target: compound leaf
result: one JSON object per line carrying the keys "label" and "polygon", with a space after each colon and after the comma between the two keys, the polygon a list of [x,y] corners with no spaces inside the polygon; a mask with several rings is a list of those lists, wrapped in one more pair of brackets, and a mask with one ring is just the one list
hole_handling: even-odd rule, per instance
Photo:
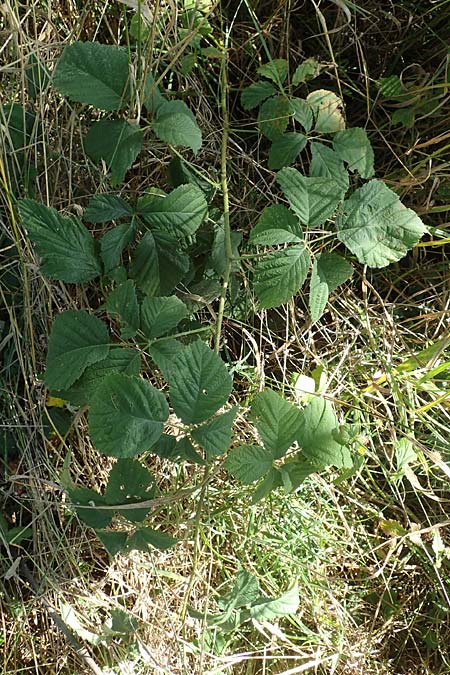
{"label": "compound leaf", "polygon": [[206,452],[208,456],[215,456],[224,453],[228,448],[231,442],[232,434],[232,428],[237,411],[236,407],[231,410],[215,417],[202,426],[196,428],[191,431],[191,436]]}
{"label": "compound leaf", "polygon": [[180,341],[173,338],[168,339],[164,339],[153,343],[149,348],[149,352],[151,357],[161,372],[165,380],[168,381],[169,379],[171,369],[176,358],[183,350],[184,346]]}
{"label": "compound leaf", "polygon": [[109,111],[116,110],[124,106],[129,97],[129,74],[128,55],[126,51],[111,45],[106,45],[93,42],[76,42],[64,48],[53,74],[53,84],[60,93],[75,101],[94,106],[102,110]]}
{"label": "compound leaf", "polygon": [[153,124],[153,131],[159,139],[171,145],[191,148],[194,153],[197,153],[202,144],[202,134],[194,116],[184,102],[180,101],[166,101],[157,107],[156,119]]}
{"label": "compound leaf", "polygon": [[141,150],[143,142],[143,133],[137,124],[132,124],[124,120],[101,120],[91,126],[84,141],[86,152],[93,160],[98,161],[104,160],[111,171],[111,185],[117,185],[123,182],[126,172],[132,165]]}
{"label": "compound leaf", "polygon": [[188,314],[187,308],[181,300],[175,296],[167,297],[148,297],[144,299],[141,308],[141,328],[146,337],[153,339],[163,336],[178,325]]}
{"label": "compound leaf", "polygon": [[273,461],[273,456],[270,450],[258,445],[243,445],[232,450],[225,461],[225,468],[239,481],[243,484],[250,484],[260,479],[271,469]]}
{"label": "compound leaf", "polygon": [[232,386],[232,379],[223,360],[203,342],[199,340],[184,348],[175,360],[169,376],[169,394],[175,413],[187,424],[198,424],[208,419],[222,406],[226,403],[231,392]]}
{"label": "compound leaf", "polygon": [[303,245],[296,245],[283,250],[273,252],[265,255],[263,259],[255,265],[254,276],[254,289],[261,307],[268,308],[275,307],[290,300],[299,290],[305,281],[308,271],[310,258],[308,253]]}
{"label": "compound leaf", "polygon": [[141,508],[119,508],[123,506],[153,499],[156,485],[152,474],[138,460],[121,458],[115,463],[110,472],[104,496],[106,504],[118,507],[117,512],[131,522],[140,522],[144,520],[150,510],[148,506]]}
{"label": "compound leaf", "polygon": [[285,80],[287,76],[288,72],[288,62],[284,59],[274,59],[267,63],[260,66],[257,70],[257,72],[260,76],[265,77],[273,81],[277,84],[282,84]]}
{"label": "compound leaf", "polygon": [[363,128],[353,128],[341,131],[335,134],[333,138],[333,147],[340,159],[347,163],[348,169],[352,172],[357,171],[362,178],[370,178],[374,173],[374,153],[366,132]]}
{"label": "compound leaf", "polygon": [[128,280],[119,285],[110,293],[104,306],[110,316],[118,316],[124,325],[121,331],[121,337],[127,339],[134,336],[138,330],[140,325],[139,314],[139,307],[137,299],[136,291],[133,280]]}
{"label": "compound leaf", "polygon": [[427,229],[416,213],[402,204],[398,196],[381,181],[373,179],[357,190],[343,203],[343,215],[337,218],[338,238],[355,255],[359,262],[373,267],[380,268],[400,259],[405,256],[408,250],[415,246]]}
{"label": "compound leaf", "polygon": [[82,311],[67,311],[57,315],[54,321],[48,343],[45,380],[49,388],[58,390],[69,388],[83,373],[87,367],[106,358],[110,348],[108,331],[104,323],[99,319]]}
{"label": "compound leaf", "polygon": [[315,177],[321,177],[330,179],[341,188],[342,196],[346,193],[349,187],[349,178],[348,173],[344,166],[343,162],[332,148],[317,142],[310,142],[311,153],[310,176]]}
{"label": "compound leaf", "polygon": [[285,96],[281,96],[272,97],[268,99],[261,105],[258,116],[258,124],[260,132],[269,139],[273,141],[280,137],[286,130],[292,112],[289,100]]}
{"label": "compound leaf", "polygon": [[162,435],[164,424],[167,419],[169,411],[164,395],[141,378],[114,372],[103,379],[92,399],[89,417],[89,427],[92,440],[99,451],[109,456],[118,457],[132,457],[152,447]]}
{"label": "compound leaf", "polygon": [[177,241],[159,232],[147,231],[134,252],[129,269],[130,276],[136,281],[136,285],[147,295],[162,295],[170,293],[186,274],[190,264],[188,256],[181,251]]}
{"label": "compound leaf", "polygon": [[257,394],[253,400],[251,408],[251,415],[265,448],[272,453],[273,459],[280,459],[290,447],[296,439],[301,419],[302,411],[296,406],[292,404],[275,392],[270,390],[266,390]]}
{"label": "compound leaf", "polygon": [[313,124],[313,114],[312,109],[308,102],[304,99],[295,97],[290,99],[291,112],[292,112],[294,120],[300,123],[303,127],[306,132],[309,132]]}
{"label": "compound leaf", "polygon": [[258,81],[243,89],[241,95],[241,106],[247,111],[252,109],[258,106],[271,95],[275,94],[276,90],[270,82],[262,81]]}
{"label": "compound leaf", "polygon": [[104,265],[106,274],[120,264],[122,252],[135,236],[135,229],[134,224],[124,223],[106,232],[100,240],[101,255]]}
{"label": "compound leaf", "polygon": [[295,162],[296,159],[299,154],[304,148],[307,142],[307,139],[305,135],[297,132],[288,132],[277,138],[273,142],[269,151],[268,162],[268,167],[273,170],[280,169]]}
{"label": "compound leaf", "polygon": [[292,213],[286,206],[279,204],[274,204],[264,209],[257,223],[250,232],[249,243],[255,245],[262,245],[273,246],[288,243],[301,243],[303,240],[303,234],[297,216]]}
{"label": "compound leaf", "polygon": [[284,168],[277,174],[277,179],[285,196],[288,200],[293,210],[298,216],[301,223],[310,227],[316,227],[323,224],[334,213],[342,199],[343,195],[341,187],[330,179],[317,177],[306,177],[294,168]]}
{"label": "compound leaf", "polygon": [[343,258],[338,254],[330,252],[328,253],[319,254],[315,260],[313,266],[310,284],[309,303],[310,316],[312,323],[316,322],[322,315],[331,292],[351,277],[353,272],[353,267]]}
{"label": "compound leaf", "polygon": [[19,213],[28,233],[30,239],[35,245],[37,253],[42,259],[41,271],[46,276],[70,283],[80,283],[89,281],[101,274],[101,265],[97,254],[95,241],[84,225],[75,217],[66,218],[60,215],[55,209],[47,207],[31,199],[19,200]]}

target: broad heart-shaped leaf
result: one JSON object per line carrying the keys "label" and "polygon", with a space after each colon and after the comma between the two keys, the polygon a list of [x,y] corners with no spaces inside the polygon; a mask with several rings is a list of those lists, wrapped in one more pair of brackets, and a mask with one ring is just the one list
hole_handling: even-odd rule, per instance
{"label": "broad heart-shaped leaf", "polygon": [[315,177],[322,177],[330,179],[340,187],[343,195],[349,190],[349,176],[343,162],[333,149],[321,143],[311,142],[310,147],[311,153],[310,176]]}
{"label": "broad heart-shaped leaf", "polygon": [[164,335],[177,326],[179,322],[187,316],[188,312],[186,307],[182,301],[174,295],[167,297],[148,297],[144,299],[141,308],[141,328],[144,335],[150,339],[154,339]]}
{"label": "broad heart-shaped leaf", "polygon": [[298,431],[297,440],[303,452],[312,463],[318,467],[328,466],[332,465],[338,468],[346,468],[352,466],[352,460],[348,449],[334,440],[333,431],[339,426],[338,421],[331,402],[320,397],[315,397],[306,407],[303,411],[303,423]]}
{"label": "broad heart-shaped leaf", "polygon": [[86,152],[93,160],[98,161],[104,160],[111,171],[111,185],[117,185],[123,182],[126,172],[132,165],[141,150],[143,142],[143,133],[137,124],[132,124],[124,120],[101,120],[91,126],[85,138],[84,144]]}
{"label": "broad heart-shaped leaf", "polygon": [[140,326],[140,317],[139,308],[134,281],[128,280],[119,285],[110,293],[104,306],[110,315],[114,317],[118,316],[123,326],[121,332],[121,337],[126,339],[135,336]]}
{"label": "broad heart-shaped leaf", "polygon": [[232,378],[220,356],[211,350],[204,342],[198,340],[185,348],[176,358],[171,369],[169,379],[169,393],[171,402],[175,412],[186,424],[197,424],[205,421],[227,402],[232,388]]}
{"label": "broad heart-shaped leaf", "polygon": [[47,207],[31,199],[19,200],[19,213],[28,233],[30,239],[35,245],[37,253],[42,259],[41,271],[44,275],[71,283],[81,283],[89,281],[101,274],[101,264],[97,254],[95,241],[89,232],[76,217],[64,218],[55,209]]}
{"label": "broad heart-shaped leaf", "polygon": [[281,170],[277,175],[277,179],[285,196],[288,200],[292,209],[298,216],[301,223],[310,227],[316,227],[323,224],[336,210],[343,197],[342,188],[330,179],[315,177],[305,177],[296,169],[288,167]]}
{"label": "broad heart-shaped leaf", "polygon": [[188,256],[180,250],[180,246],[177,241],[164,233],[156,231],[148,231],[141,240],[133,255],[132,261],[129,267],[129,274],[136,281],[136,285],[147,295],[162,295],[169,294],[183,278],[189,270],[190,262]]}
{"label": "broad heart-shaped leaf", "polygon": [[144,552],[148,551],[149,546],[162,551],[166,550],[178,543],[178,540],[166,533],[146,527],[137,529],[134,533],[128,540],[126,544],[126,551],[139,550]]}
{"label": "broad heart-shaped leaf", "polygon": [[314,131],[321,133],[333,133],[345,129],[345,122],[343,114],[343,104],[340,98],[332,92],[327,90],[317,90],[310,93],[306,99],[313,110],[315,119]]}
{"label": "broad heart-shaped leaf", "polygon": [[207,215],[207,203],[203,192],[196,186],[189,184],[177,187],[166,197],[152,200],[141,210],[141,214],[148,226],[162,231],[172,238],[183,239],[193,234],[199,227]]}
{"label": "broad heart-shaped leaf", "polygon": [[117,512],[131,522],[140,522],[145,519],[149,511],[149,507],[137,508],[118,508],[122,506],[152,499],[154,497],[156,484],[153,477],[146,467],[144,467],[138,460],[121,458],[115,463],[110,472],[106,489],[104,495],[106,504],[111,505],[118,506]]}
{"label": "broad heart-shaped leaf", "polygon": [[68,484],[67,491],[69,496],[75,508],[76,513],[81,520],[91,527],[96,528],[103,528],[108,527],[112,519],[113,511],[108,509],[97,509],[96,506],[105,506],[106,504],[104,497],[96,491],[83,487],[76,487]]}
{"label": "broad heart-shaped leaf", "polygon": [[278,598],[274,599],[264,598],[256,601],[251,605],[250,610],[251,617],[259,621],[273,621],[273,619],[278,617],[296,613],[300,602],[298,588],[296,584],[294,587]]}
{"label": "broad heart-shaped leaf", "polygon": [[250,484],[262,478],[271,468],[274,459],[271,451],[259,445],[243,445],[232,450],[226,460],[224,466],[235,478],[243,484]]}
{"label": "broad heart-shaped leaf", "polygon": [[134,224],[124,223],[106,232],[100,240],[101,257],[104,264],[105,272],[109,272],[120,264],[122,252],[135,236],[136,229]]}
{"label": "broad heart-shaped leaf", "polygon": [[152,126],[154,132],[159,139],[171,145],[191,148],[196,154],[202,145],[202,136],[201,131],[193,115],[184,102],[180,101],[166,101],[157,108],[157,112],[156,119]]}
{"label": "broad heart-shaped leaf", "polygon": [[236,407],[229,411],[213,418],[205,424],[192,430],[191,433],[192,438],[205,450],[208,456],[215,456],[224,453],[228,448],[231,442],[233,424],[237,411]]}
{"label": "broad heart-shaped leaf", "polygon": [[310,318],[312,323],[316,322],[322,315],[331,292],[351,277],[353,273],[353,267],[346,260],[336,253],[331,252],[318,255],[313,264],[310,286],[309,301]]}
{"label": "broad heart-shaped leaf", "polygon": [[261,105],[258,116],[258,126],[261,133],[272,141],[280,137],[286,130],[292,112],[289,100],[284,96],[279,95],[268,99]]}
{"label": "broad heart-shaped leaf", "polygon": [[119,219],[126,216],[132,216],[133,210],[129,204],[117,195],[109,194],[97,194],[90,199],[88,206],[84,213],[84,220],[93,223],[101,223],[108,222]]}
{"label": "broad heart-shaped leaf", "polygon": [[169,379],[171,369],[176,358],[184,349],[184,345],[180,341],[173,338],[165,338],[153,343],[149,348],[149,352],[151,357],[161,372],[165,380],[168,381]]}
{"label": "broad heart-shaped leaf", "polygon": [[104,378],[114,372],[122,372],[128,375],[138,376],[140,371],[140,355],[137,350],[130,348],[120,348],[112,346],[106,358],[88,367],[77,381],[68,389],[57,392],[59,398],[69,401],[73,405],[78,406],[89,405],[96,390]]}
{"label": "broad heart-shaped leaf", "polygon": [[306,132],[309,132],[313,124],[313,114],[312,109],[308,102],[304,99],[294,97],[290,99],[290,105],[294,120],[300,123]]}
{"label": "broad heart-shaped leaf", "polygon": [[348,169],[352,172],[357,171],[362,178],[370,178],[374,173],[374,153],[366,132],[363,128],[353,128],[341,131],[335,134],[333,138],[333,147],[340,159],[347,163]]}
{"label": "broad heart-shaped leaf", "polygon": [[277,92],[271,83],[264,81],[257,81],[242,90],[241,95],[241,106],[247,111],[256,107],[270,96],[271,96]]}
{"label": "broad heart-shaped leaf", "polygon": [[287,76],[288,72],[288,64],[286,59],[274,59],[267,63],[260,66],[257,70],[257,72],[260,76],[265,77],[273,81],[278,84],[278,83],[282,84],[285,80]]}
{"label": "broad heart-shaped leaf", "polygon": [[263,259],[255,265],[254,278],[254,289],[261,307],[266,308],[276,307],[288,301],[299,291],[305,280],[308,272],[310,258],[309,254],[303,245],[296,245],[283,250],[276,251],[265,255]]}
{"label": "broad heart-shaped leaf", "polygon": [[262,245],[273,246],[288,243],[301,243],[303,240],[303,234],[297,216],[292,213],[286,206],[279,204],[273,204],[263,210],[257,223],[250,232],[249,243],[253,245]]}
{"label": "broad heart-shaped leaf", "polygon": [[266,390],[257,394],[253,400],[251,408],[251,417],[254,422],[265,448],[272,453],[274,459],[280,459],[296,440],[298,429],[301,424],[302,411],[296,406],[290,403],[274,391]]}
{"label": "broad heart-shaped leaf", "polygon": [[404,257],[409,249],[416,245],[418,241],[427,230],[424,224],[414,211],[405,207],[401,202],[398,196],[381,181],[373,179],[360,188],[353,192],[350,198],[344,202],[343,209],[344,213],[336,221],[338,232],[337,236],[356,257],[360,263],[365,264],[371,267],[381,268]]}
{"label": "broad heart-shaped leaf", "polygon": [[109,45],[100,44],[95,42],[76,42],[65,48],[57,63],[53,76],[53,84],[60,93],[75,101],[94,106],[102,110],[108,111],[117,110],[125,105],[129,97],[129,74],[128,55],[125,50]]}
{"label": "broad heart-shaped leaf", "polygon": [[306,145],[307,139],[303,134],[296,132],[289,132],[284,134],[275,140],[273,142],[269,152],[268,165],[270,169],[280,169],[295,162],[296,158]]}
{"label": "broad heart-shaped leaf", "polygon": [[92,440],[99,451],[109,456],[118,457],[132,457],[152,447],[162,435],[164,424],[167,419],[169,411],[164,395],[141,378],[126,375],[122,373],[114,373],[103,379],[93,397],[89,414],[89,427]]}
{"label": "broad heart-shaped leaf", "polygon": [[81,310],[79,311],[67,311],[57,315],[54,321],[48,343],[45,380],[49,388],[58,390],[69,388],[83,373],[87,367],[106,358],[110,348],[108,331],[104,323],[99,319]]}

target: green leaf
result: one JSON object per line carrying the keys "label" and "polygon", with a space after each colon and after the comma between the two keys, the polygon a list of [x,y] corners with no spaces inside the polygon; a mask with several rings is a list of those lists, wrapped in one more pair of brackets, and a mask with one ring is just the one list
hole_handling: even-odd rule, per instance
{"label": "green leaf", "polygon": [[87,367],[106,358],[110,348],[108,331],[104,323],[99,319],[81,310],[79,311],[67,311],[57,315],[54,321],[48,343],[48,349],[46,365],[45,381],[49,388],[58,390],[68,388],[81,376]]}
{"label": "green leaf", "polygon": [[273,252],[265,255],[263,259],[255,265],[254,278],[254,289],[261,307],[266,308],[276,307],[290,300],[299,290],[305,281],[308,271],[310,258],[308,253],[303,245],[296,245],[283,250]]}
{"label": "green leaf", "polygon": [[230,445],[232,436],[232,429],[237,410],[237,406],[229,411],[213,418],[205,424],[192,430],[191,435],[195,442],[206,451],[208,456],[216,456],[225,452]]}
{"label": "green leaf", "polygon": [[338,468],[352,467],[352,460],[348,449],[334,439],[333,433],[339,424],[331,402],[316,396],[306,407],[303,411],[303,425],[299,428],[297,440],[304,454],[316,467],[333,465]]}
{"label": "green leaf", "polygon": [[250,610],[251,617],[259,621],[273,621],[273,619],[278,617],[296,613],[300,603],[298,587],[296,585],[277,599],[262,599],[258,600],[251,605]]}
{"label": "green leaf", "polygon": [[264,81],[258,81],[243,89],[241,93],[241,104],[245,111],[248,111],[258,106],[265,100],[277,92],[271,83]]}
{"label": "green leaf", "polygon": [[128,274],[136,281],[136,285],[147,295],[163,295],[171,293],[176,286],[188,272],[190,264],[188,256],[181,251],[177,241],[158,231],[148,231],[141,240],[133,255]]}
{"label": "green leaf", "polygon": [[96,529],[96,534],[100,541],[111,556],[113,556],[120,552],[125,551],[128,534],[127,532],[100,529]]}
{"label": "green leaf", "polygon": [[353,128],[341,131],[335,134],[333,138],[333,147],[339,158],[348,164],[348,169],[352,172],[357,171],[362,178],[370,178],[374,173],[374,153],[366,132],[363,128]]}
{"label": "green leaf", "polygon": [[96,528],[104,528],[108,526],[112,520],[113,512],[109,510],[96,509],[96,506],[104,506],[105,502],[104,497],[95,491],[84,487],[77,487],[69,485],[66,490],[78,516],[82,521],[91,527]]}
{"label": "green leaf", "polygon": [[124,325],[121,331],[121,337],[127,339],[136,335],[140,325],[139,310],[135,286],[133,280],[129,280],[119,285],[110,293],[104,306],[110,316],[118,316]]}
{"label": "green leaf", "polygon": [[187,435],[177,442],[175,449],[175,455],[184,460],[197,464],[201,465],[205,465],[206,463],[202,456],[198,453],[189,439]]}
{"label": "green leaf", "polygon": [[282,485],[280,472],[277,468],[272,466],[269,471],[265,476],[263,480],[259,483],[254,492],[252,496],[252,505],[257,503],[268,496],[271,492]]}
{"label": "green leaf", "polygon": [[277,393],[271,390],[266,390],[257,394],[253,400],[251,408],[251,418],[254,422],[265,448],[270,451],[274,459],[280,459],[292,445],[296,439],[299,426],[301,422],[302,411],[296,406],[290,403]]}
{"label": "green leaf", "polygon": [[167,101],[162,94],[158,86],[155,85],[155,76],[149,72],[146,77],[144,88],[143,97],[143,104],[146,108],[148,112],[152,115],[156,113],[159,107]]}
{"label": "green leaf", "polygon": [[297,217],[285,205],[275,204],[265,208],[257,222],[250,232],[249,243],[253,245],[262,245],[273,246],[288,243],[299,243],[303,242],[303,233]]}
{"label": "green leaf", "polygon": [[124,374],[138,376],[140,371],[140,355],[137,350],[130,348],[119,348],[112,346],[106,358],[88,367],[81,376],[69,389],[61,390],[57,392],[59,398],[69,401],[72,405],[79,406],[89,405],[96,390],[104,378],[115,372],[123,372]]}
{"label": "green leaf", "polygon": [[273,457],[272,452],[258,445],[243,445],[232,450],[226,460],[224,466],[235,478],[243,484],[250,484],[262,478],[272,467]]}
{"label": "green leaf", "polygon": [[50,79],[50,73],[35,53],[31,53],[28,59],[26,70],[26,84],[29,96],[32,100],[36,100],[41,93],[44,93],[48,86]]}
{"label": "green leaf", "polygon": [[312,108],[306,100],[299,98],[293,97],[290,101],[291,111],[293,115],[294,120],[300,123],[303,127],[306,132],[309,132],[312,127],[313,123],[313,115]]}
{"label": "green leaf", "polygon": [[319,63],[316,59],[312,58],[308,58],[298,65],[296,69],[292,78],[292,82],[293,86],[298,86],[299,84],[315,78],[320,74],[320,70],[321,68]]}
{"label": "green leaf", "polygon": [[316,177],[306,177],[294,168],[284,168],[277,175],[278,182],[293,211],[298,215],[301,223],[310,227],[316,227],[323,224],[336,210],[343,197],[341,187],[329,179]]}
{"label": "green leaf", "polygon": [[178,325],[188,314],[187,309],[183,302],[175,296],[167,297],[148,297],[144,299],[141,308],[141,328],[144,335],[150,339],[158,338],[166,334]]}
{"label": "green leaf", "polygon": [[133,376],[128,376],[122,373],[113,373],[103,379],[92,399],[89,417],[89,427],[92,441],[99,451],[109,456],[118,457],[132,457],[152,447],[161,436],[169,411],[164,395],[144,380]]}
{"label": "green leaf", "polygon": [[149,354],[161,372],[165,380],[168,381],[170,376],[170,372],[177,357],[184,349],[184,345],[179,341],[175,339],[164,339],[152,344],[149,348]]}
{"label": "green leaf", "polygon": [[92,124],[85,138],[84,144],[87,154],[95,161],[104,160],[111,171],[111,185],[117,185],[123,182],[127,171],[131,167],[141,150],[143,142],[143,133],[137,124],[132,124],[124,120],[103,120]]}
{"label": "green leaf", "polygon": [[171,402],[175,412],[186,424],[197,424],[205,421],[227,402],[232,388],[232,379],[225,364],[220,357],[203,342],[198,340],[185,348],[174,361],[169,378],[169,393]]}
{"label": "green leaf", "polygon": [[220,609],[224,610],[228,610],[231,608],[237,608],[244,607],[259,599],[260,597],[260,590],[259,583],[256,577],[245,569],[240,569],[237,574],[234,584],[231,590],[220,598],[218,602]]}
{"label": "green leaf", "polygon": [[350,278],[353,273],[353,268],[346,260],[339,255],[331,252],[318,255],[314,262],[312,272],[310,284],[309,303],[309,310],[312,323],[318,321],[322,315],[327,304],[330,293]]}
{"label": "green leaf", "polygon": [[133,211],[129,204],[117,195],[109,194],[99,194],[92,197],[89,202],[88,206],[84,213],[84,220],[93,223],[102,223],[117,220],[123,217],[132,215]]}
{"label": "green leaf", "polygon": [[105,503],[112,506],[117,506],[117,512],[126,519],[132,522],[140,522],[145,519],[150,509],[147,505],[142,508],[118,508],[121,506],[138,503],[154,498],[156,485],[152,474],[139,461],[131,459],[119,459],[113,466],[110,472],[106,489],[104,495]]}
{"label": "green leaf", "polygon": [[44,275],[71,283],[80,283],[89,281],[101,274],[101,268],[100,261],[97,255],[95,241],[89,232],[76,217],[64,218],[54,208],[49,208],[31,199],[19,200],[19,210],[20,216],[28,232],[30,239],[35,245],[38,255],[42,257],[41,271]]}
{"label": "green leaf", "polygon": [[343,114],[343,104],[340,98],[332,92],[327,90],[316,90],[308,95],[306,100],[313,110],[315,121],[315,125],[314,130],[319,133],[333,133],[345,129],[345,122]]}
{"label": "green leaf", "polygon": [[94,42],[76,42],[65,48],[57,63],[53,76],[53,84],[60,93],[75,101],[94,106],[102,110],[111,111],[124,107],[129,97],[129,76],[128,55],[126,50]]}
{"label": "green leaf", "polygon": [[273,142],[269,152],[268,165],[271,170],[280,169],[293,163],[299,154],[305,147],[307,139],[303,134],[295,132],[290,132],[284,134],[275,140]]}
{"label": "green leaf", "polygon": [[135,228],[133,224],[125,223],[109,230],[104,234],[100,241],[101,255],[104,265],[106,273],[109,273],[111,270],[120,265],[122,252],[135,236]]}
{"label": "green leaf", "polygon": [[147,552],[149,546],[162,551],[166,550],[178,543],[178,540],[166,533],[146,527],[139,529],[127,540],[126,551],[137,550]]}
{"label": "green leaf", "polygon": [[295,491],[301,486],[308,476],[315,472],[318,468],[307,462],[296,459],[292,461],[287,462],[280,467],[280,473],[285,493],[288,494]]}
{"label": "green leaf", "polygon": [[416,114],[416,109],[413,107],[409,107],[407,108],[401,108],[394,111],[392,115],[392,124],[395,126],[400,125],[410,130],[414,125]]}
{"label": "green leaf", "polygon": [[149,227],[161,230],[169,236],[175,239],[182,239],[194,234],[204,220],[207,214],[207,204],[204,194],[197,186],[187,184],[176,187],[167,197],[151,200],[140,212]]}
{"label": "green leaf", "polygon": [[[215,225],[214,232],[214,238],[211,253],[211,258],[214,270],[216,271],[219,276],[222,276],[226,268],[227,264],[226,246],[225,237],[225,232],[222,219]],[[232,255],[234,259],[232,263],[232,272],[236,272],[240,270],[239,254],[239,250],[242,240],[242,233],[231,229],[231,245]]]}
{"label": "green leaf", "polygon": [[159,139],[171,145],[191,148],[196,155],[202,144],[202,134],[194,116],[184,102],[180,101],[166,101],[159,106],[157,110],[157,115],[152,127],[154,132]]}
{"label": "green leaf", "polygon": [[273,81],[277,84],[281,84],[285,81],[288,74],[288,62],[284,59],[273,59],[273,60],[261,66],[257,69],[257,73],[261,76],[269,79]]}
{"label": "green leaf", "polygon": [[380,268],[400,259],[406,255],[407,251],[417,244],[422,235],[426,233],[427,229],[416,213],[402,204],[398,196],[381,181],[374,179],[357,189],[343,205],[343,215],[338,217],[336,223],[338,230],[338,238],[355,255],[359,262],[373,267]]}
{"label": "green leaf", "polygon": [[36,118],[35,114],[28,111],[21,105],[14,103],[0,106],[0,120],[1,126],[6,125],[2,130],[2,141],[8,150],[13,151],[20,151],[26,148],[30,143],[33,130]]}
{"label": "green leaf", "polygon": [[388,98],[395,98],[401,96],[405,94],[405,90],[402,83],[401,78],[397,75],[392,75],[380,79],[377,83],[380,93],[383,97]]}
{"label": "green leaf", "polygon": [[289,100],[283,96],[276,96],[268,99],[261,105],[258,116],[258,126],[261,133],[268,138],[273,141],[280,137],[286,130],[292,112]]}
{"label": "green leaf", "polygon": [[335,184],[339,186],[343,196],[349,188],[349,176],[343,162],[334,150],[329,147],[317,142],[310,142],[311,153],[310,174],[313,177],[321,177],[331,179]]}

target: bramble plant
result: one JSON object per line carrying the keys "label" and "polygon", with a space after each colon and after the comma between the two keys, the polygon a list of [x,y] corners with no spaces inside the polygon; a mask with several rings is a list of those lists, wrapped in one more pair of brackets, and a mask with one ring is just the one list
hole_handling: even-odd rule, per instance
{"label": "bramble plant", "polygon": [[[250,418],[255,430],[255,441],[242,446],[232,435],[238,406],[230,403],[234,385],[229,367],[220,356],[222,321],[230,305],[229,285],[243,274],[239,252],[242,236],[230,228],[226,168],[228,129],[227,46],[222,49],[221,89],[224,124],[221,173],[222,213],[213,205],[214,189],[176,155],[169,166],[173,189],[167,193],[153,188],[136,198],[100,192],[91,198],[82,217],[66,216],[30,198],[18,202],[19,216],[40,259],[43,275],[66,283],[83,284],[99,280],[104,304],[91,310],[64,311],[56,317],[50,332],[44,380],[52,396],[64,400],[71,409],[87,410],[90,438],[97,451],[115,459],[104,493],[72,484],[67,470],[61,479],[80,519],[93,528],[110,554],[153,546],[162,550],[175,544],[177,539],[149,523],[149,513],[178,496],[161,495],[155,478],[144,464],[145,452],[170,460],[192,462],[209,467],[228,451],[224,466],[242,484],[256,483],[254,502],[281,486],[287,493],[298,489],[307,476],[328,466],[350,470],[356,435],[351,425],[340,424],[331,401],[317,393],[301,406],[268,389],[255,395],[250,405]],[[332,292],[352,276],[354,256],[359,263],[380,268],[403,257],[427,230],[421,221],[382,180],[374,179],[374,154],[364,129],[346,129],[342,101],[332,92],[319,89],[300,99],[291,91],[319,73],[322,66],[310,58],[298,66],[288,87],[288,63],[280,58],[258,68],[261,79],[242,91],[241,102],[246,111],[259,107],[258,130],[272,142],[268,157],[268,169],[279,170],[276,179],[286,202],[268,204],[249,233],[247,245],[254,260],[249,278],[260,308],[271,308],[287,302],[300,291],[311,269],[309,287],[310,320],[320,320]],[[203,139],[194,115],[184,102],[167,98],[160,90],[157,73],[145,73],[126,50],[102,44],[77,42],[65,48],[54,69],[52,84],[58,92],[71,100],[109,114],[90,125],[84,140],[85,153],[95,162],[105,162],[112,186],[120,186],[151,134],[166,144],[199,152]],[[238,623],[254,616],[272,617],[284,612],[261,597],[251,577],[242,572],[219,618],[210,618],[211,625]],[[219,299],[216,323],[200,323],[197,313],[201,306]],[[309,176],[289,166],[308,148]],[[110,224],[98,241],[85,224]],[[129,525],[117,531],[113,526],[116,515]],[[156,388],[145,376],[158,371]],[[200,338],[214,336],[214,350]],[[341,242],[352,255],[336,252]],[[322,252],[315,251],[319,231]],[[295,597],[288,596],[289,606],[296,607]]]}

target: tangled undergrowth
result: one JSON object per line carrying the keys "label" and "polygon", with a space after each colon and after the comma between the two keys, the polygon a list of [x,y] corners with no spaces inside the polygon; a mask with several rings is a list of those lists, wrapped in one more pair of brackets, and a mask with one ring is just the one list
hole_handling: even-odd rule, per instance
{"label": "tangled undergrowth", "polygon": [[[448,154],[449,2],[314,2],[198,3],[29,0],[20,4],[9,0],[0,7],[1,118],[0,123],[1,315],[1,563],[2,673],[113,673],[128,674],[317,673],[321,675],[444,675],[450,671],[448,456],[448,333],[449,311],[447,236],[450,188]],[[278,308],[258,306],[251,281],[255,263],[248,247],[234,304],[225,306],[220,351],[234,378],[233,403],[238,405],[233,446],[255,443],[255,431],[247,413],[257,392],[270,388],[301,404],[308,400],[308,387],[332,403],[340,421],[356,428],[351,467],[314,472],[290,495],[279,489],[253,504],[254,486],[238,483],[218,460],[206,483],[204,469],[193,461],[175,462],[151,454],[144,459],[161,492],[179,496],[156,512],[156,526],[180,540],[174,548],[137,550],[111,557],[74,508],[66,482],[103,492],[113,461],[92,447],[85,414],[50,392],[43,383],[48,339],[55,317],[69,310],[98,309],[105,299],[104,282],[79,285],[46,279],[20,216],[16,201],[27,198],[80,218],[94,195],[112,192],[108,161],[93,161],[84,142],[87,129],[99,119],[99,111],[61,97],[50,80],[64,47],[76,41],[120,45],[142,57],[143,68],[159,75],[159,88],[193,110],[204,141],[198,153],[168,146],[163,138],[152,136],[113,191],[135,200],[151,189],[169,189],[168,166],[181,155],[215,209],[223,203],[220,179],[223,121],[220,80],[223,39],[227,31],[228,128],[227,171],[230,223],[245,243],[266,205],[280,198],[274,169],[267,164],[272,140],[257,130],[258,108],[246,109],[241,97],[262,64],[285,58],[290,76],[308,59],[318,64],[315,78],[301,83],[303,97],[315,90],[332,91],[344,101],[347,127],[365,129],[373,147],[375,172],[427,225],[428,233],[404,258],[374,270],[352,258],[353,277],[333,292],[321,318],[310,321],[309,291],[301,290]],[[256,618],[223,629],[208,618],[226,610],[225,599],[241,569],[266,598],[281,598],[297,582],[301,604],[284,617]],[[179,296],[196,314],[197,328],[206,322],[214,326],[219,302],[209,287],[181,288]],[[194,253],[201,259],[211,242],[205,234]],[[89,228],[97,242],[106,231],[103,223]],[[138,94],[133,100],[134,122],[142,112]],[[295,157],[295,166],[306,173],[304,154]],[[119,339],[119,323],[108,319],[114,339]],[[316,254],[322,252],[322,231],[317,227]],[[157,371],[151,381],[164,389],[164,380]],[[19,122],[10,103],[22,106]]]}

